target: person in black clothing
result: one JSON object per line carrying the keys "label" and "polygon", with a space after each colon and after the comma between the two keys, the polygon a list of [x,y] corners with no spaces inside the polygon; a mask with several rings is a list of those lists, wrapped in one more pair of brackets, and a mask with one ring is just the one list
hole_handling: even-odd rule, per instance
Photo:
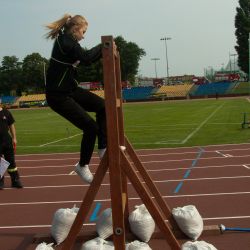
{"label": "person in black clothing", "polygon": [[[106,131],[106,117],[104,99],[86,90],[79,87],[76,78],[76,69],[79,64],[88,65],[101,59],[102,53],[102,49],[101,44],[89,50],[85,50],[80,46],[79,41],[84,38],[84,33],[86,32],[88,24],[85,18],[79,15],[72,16],[65,14],[62,18],[45,26],[50,30],[47,34],[47,38],[54,39],[54,44],[46,77],[46,97],[48,105],[56,112],[68,120],[77,127],[83,131],[83,135],[81,144],[80,157],[79,163],[76,164],[75,169],[76,173],[86,182],[91,183],[93,176],[89,169],[89,164],[94,148],[96,137],[98,137],[98,152],[101,159],[106,149],[107,140]],[[90,115],[86,112],[96,112],[96,122]]]}
{"label": "person in black clothing", "polygon": [[[7,109],[3,108],[0,105],[0,157],[4,156],[5,160],[9,162],[10,165],[9,165],[7,170],[11,178],[12,187],[17,188],[23,188],[22,184],[20,180],[19,174],[16,166],[14,148],[17,142],[16,137],[16,132],[14,124],[15,121],[12,115]],[[4,176],[0,177],[0,189],[4,189]],[[0,99],[0,103],[1,105],[1,101]]]}

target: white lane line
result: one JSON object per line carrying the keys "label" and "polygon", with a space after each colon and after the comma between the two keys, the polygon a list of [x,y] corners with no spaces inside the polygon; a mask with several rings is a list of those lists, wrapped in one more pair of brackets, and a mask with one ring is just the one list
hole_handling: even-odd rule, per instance
{"label": "white lane line", "polygon": [[[193,158],[184,158],[186,159],[181,159],[165,160],[160,160],[156,161],[158,160],[152,161],[142,161],[143,164],[157,163],[172,162],[177,162],[188,161],[192,161],[195,159]],[[203,157],[199,158],[199,162],[201,160],[206,160],[221,159],[225,158],[226,157]],[[250,157],[250,155],[246,155],[242,156],[233,156],[233,158],[239,158]]]}
{"label": "white lane line", "polygon": [[[21,175],[21,178],[25,178],[40,177],[54,177],[61,176],[76,175],[75,171],[74,170],[67,174],[57,174],[37,175]],[[250,169],[247,165],[237,164],[233,165],[222,165],[208,166],[204,166],[196,167],[196,169],[206,169],[217,168],[221,168],[236,167],[243,166],[249,169]],[[159,169],[147,169],[147,172],[156,172],[173,171],[186,170],[190,168],[188,167],[185,167],[181,168],[165,168]],[[40,167],[35,167],[38,168],[42,168],[40,169],[46,168],[42,166]],[[55,167],[59,168],[62,166],[56,166]],[[105,173],[109,174],[109,171],[108,171]],[[50,166],[50,168],[53,168],[53,166]],[[9,176],[7,176],[5,177],[9,178]],[[71,165],[68,166],[72,167]],[[91,166],[93,166],[92,163]],[[140,172],[138,171],[137,171],[135,172]],[[20,170],[20,167],[19,168]]]}
{"label": "white lane line", "polygon": [[[18,166],[18,169],[37,169],[52,168],[63,168],[68,167],[66,168],[71,167],[72,169],[73,165],[72,164],[70,165],[59,165],[43,166],[34,166],[30,167],[22,166]],[[96,164],[91,164],[92,166],[94,165],[98,165]]]}
{"label": "white lane line", "polygon": [[223,154],[223,153],[219,151],[215,151],[216,153],[224,157],[234,157],[230,154]]}
{"label": "white lane line", "polygon": [[[65,176],[74,175],[74,173],[72,173],[76,171],[71,171],[73,172],[68,173],[58,174],[42,174],[38,175],[40,174],[36,175],[22,175],[19,177],[24,178],[29,178],[40,177],[38,178],[45,177],[58,177]],[[6,178],[10,178],[10,176],[6,176]]]}
{"label": "white lane line", "polygon": [[[58,156],[63,155],[70,155],[79,157],[79,153],[53,153],[49,154],[35,154],[21,155],[17,155],[17,161],[36,161],[53,160],[49,158],[48,159],[44,159],[43,156],[58,155]],[[179,155],[191,154],[195,154],[198,152],[194,151],[174,152],[168,152],[145,154],[140,153],[139,149],[138,151],[137,149],[137,155],[140,157],[145,157],[160,156]],[[224,149],[222,150],[228,152],[235,151],[250,151],[250,148],[239,149],[235,148],[235,149]],[[28,156],[41,156],[41,158],[32,160],[33,159],[19,159],[23,157],[27,157]],[[209,150],[204,149],[204,153],[212,153],[214,152],[219,153],[219,151]],[[152,152],[162,150],[166,150],[166,148],[164,149],[153,149],[149,151],[152,151]],[[92,157],[94,160],[95,158],[99,159],[99,157],[95,155],[95,152],[94,155]],[[64,158],[65,160],[70,159],[79,159],[77,158]],[[62,157],[58,158],[53,158],[57,160],[62,160]],[[150,149],[148,149],[143,149],[143,151],[146,151]]]}
{"label": "white lane line", "polygon": [[[76,145],[72,144],[61,144],[63,145],[57,144],[50,145],[52,144],[48,145],[45,146],[47,147],[79,147],[79,143],[78,145],[74,144]],[[18,145],[19,148],[36,148],[34,149],[40,148],[43,146],[41,145],[24,145],[26,146],[22,145]],[[68,136],[67,138],[69,138]]]}
{"label": "white lane line", "polygon": [[224,103],[222,104],[213,111],[200,125],[191,133],[182,141],[182,144],[184,144],[196,133],[203,127],[212,116],[214,116],[215,113],[224,106]]}
{"label": "white lane line", "polygon": [[[214,180],[220,180],[235,179],[239,179],[250,178],[250,176],[229,176],[227,177],[215,177],[201,178],[191,179],[193,178],[186,179],[182,179],[164,180],[154,180],[154,183],[161,183],[178,182],[182,181],[187,182],[195,181]],[[49,186],[30,186],[32,187],[25,186],[24,190],[25,189],[37,189],[56,188],[65,188],[84,187],[89,187],[89,184],[79,184],[74,185],[67,185]],[[101,186],[110,186],[110,183],[102,183]],[[13,188],[5,188],[5,190],[13,190]],[[126,184],[131,185],[130,181]],[[144,183],[146,182],[142,182],[140,183]]]}
{"label": "white lane line", "polygon": [[38,159],[25,159],[19,160],[18,158],[17,162],[34,162],[49,161],[58,161],[73,160],[79,160],[79,156],[78,158],[74,157],[72,158],[54,158]]}
{"label": "white lane line", "polygon": [[17,229],[32,228],[49,228],[52,226],[50,225],[28,225],[24,226],[1,226],[0,229]]}
{"label": "white lane line", "polygon": [[[249,151],[250,149],[250,148],[240,148],[226,149],[222,149],[224,148],[220,149],[226,152],[237,151]],[[207,151],[204,152],[213,152],[209,150]]]}
{"label": "white lane line", "polygon": [[250,169],[250,167],[246,165],[241,165],[244,167],[248,169]]}
{"label": "white lane line", "polygon": [[[32,228],[49,228],[52,226],[50,225],[28,225],[24,226],[0,226],[0,229],[17,229]],[[84,223],[83,226],[93,226],[96,224],[94,223]]]}
{"label": "white lane line", "polygon": [[250,218],[250,216],[234,216],[232,217],[217,217],[207,218],[203,218],[203,220],[208,220],[206,221],[211,220],[219,220],[224,219],[222,220],[235,219],[245,219]]}
{"label": "white lane line", "polygon": [[[236,146],[236,148],[232,149],[223,149],[223,151],[240,150],[250,150],[250,144],[250,143],[240,143],[235,144],[231,143],[233,144],[219,144],[221,145],[215,144],[207,145],[202,148],[205,150],[205,152],[214,152],[214,150],[208,151],[210,150],[206,151],[206,149],[207,148],[214,147],[219,148],[227,146],[233,147],[231,146]],[[68,153],[47,153],[41,154],[37,153],[31,154],[23,154],[17,155],[17,159],[19,157],[33,156],[50,155],[60,155],[71,154],[75,154],[79,155],[79,152],[72,152]],[[154,149],[139,149],[135,151],[138,153],[141,151],[155,151],[164,150],[168,151],[171,150],[175,151],[177,149],[175,148],[158,148]],[[199,148],[196,146],[192,146],[188,147],[183,147],[180,149],[194,149]],[[238,147],[242,145],[248,145],[249,147],[249,148],[240,149],[240,148]]]}
{"label": "white lane line", "polygon": [[[0,226],[0,229],[16,229],[33,228],[49,228],[52,226],[50,225],[28,225],[24,226]],[[202,219],[206,221],[215,220],[224,220],[241,219],[246,219],[250,218],[250,214],[249,216],[235,216],[229,217],[212,217],[204,218]],[[95,223],[84,223],[83,226],[95,226]],[[166,220],[165,220],[166,222],[168,221]]]}
{"label": "white lane line", "polygon": [[[250,191],[248,192],[237,192],[219,193],[212,193],[194,194],[179,195],[161,196],[165,199],[174,198],[196,197],[220,196],[224,196],[229,195],[229,196],[238,195],[250,195]],[[4,206],[23,205],[39,205],[58,204],[77,203],[82,203],[82,200],[77,200],[69,201],[71,200],[66,200],[64,201],[60,201],[42,202],[31,202],[9,203],[11,202],[5,203],[0,203],[0,206]],[[109,198],[107,199],[97,199],[92,202],[109,202],[112,200]],[[129,198],[129,200],[140,200],[140,198],[138,197],[131,197],[133,198]],[[154,197],[150,197],[153,199],[154,199]]]}
{"label": "white lane line", "polygon": [[228,157],[226,155],[217,150],[216,152],[215,150],[216,153],[224,157]]}
{"label": "white lane line", "polygon": [[[151,163],[155,163],[172,162],[188,161],[192,161],[195,159],[193,158],[186,158],[184,159],[179,159],[167,160],[149,161],[140,161],[144,164]],[[31,160],[19,160],[16,162],[32,162],[49,161],[58,161],[75,160],[79,160],[79,158],[65,158],[63,159],[43,159],[37,160],[39,159]],[[217,159],[221,159],[226,157],[201,157],[203,158],[199,158],[199,160]],[[250,157],[250,155],[243,155],[239,156],[233,156],[233,158],[239,158]],[[140,158],[140,155],[139,156]]]}
{"label": "white lane line", "polygon": [[67,140],[77,136],[82,135],[82,133],[77,133],[79,134],[76,134],[72,136],[67,137],[54,141],[49,142],[44,144],[39,145],[39,147],[43,147],[48,145],[53,144],[57,142]]}

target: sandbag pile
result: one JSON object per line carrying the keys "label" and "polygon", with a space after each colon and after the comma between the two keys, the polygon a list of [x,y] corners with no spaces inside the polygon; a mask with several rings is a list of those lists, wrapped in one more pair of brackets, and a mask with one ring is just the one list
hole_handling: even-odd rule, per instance
{"label": "sandbag pile", "polygon": [[114,250],[114,247],[113,242],[107,241],[99,237],[96,238],[91,240],[90,240],[86,242],[82,245],[81,250]]}
{"label": "sandbag pile", "polygon": [[199,241],[191,242],[193,241],[189,241],[185,243],[184,243],[181,248],[181,250],[217,250],[213,245],[208,243],[204,241]]}
{"label": "sandbag pile", "polygon": [[[137,241],[132,242],[126,244],[126,250],[152,250],[147,243],[150,239],[155,229],[155,223],[153,219],[146,208],[144,204],[141,205],[135,207],[136,209],[130,214],[129,219],[130,227],[132,232],[143,242]],[[96,222],[96,229],[98,237],[86,242],[81,246],[81,250],[114,250],[114,246],[113,242],[106,241],[113,233],[112,208],[108,208],[103,211],[99,217]],[[74,206],[73,208],[64,208],[58,209],[55,213],[53,217],[51,229],[51,234],[54,239],[58,245],[63,242],[66,238],[69,232],[79,210],[80,209]],[[42,243],[38,246],[36,250],[51,250],[53,249],[51,244]]]}
{"label": "sandbag pile", "polygon": [[43,243],[41,243],[37,246],[35,250],[54,250],[53,246],[52,248],[53,243],[46,244],[44,241]]}
{"label": "sandbag pile", "polygon": [[[152,250],[147,243],[150,239],[155,229],[155,223],[153,219],[146,208],[144,204],[134,208],[136,208],[129,216],[129,222],[131,230],[136,236],[144,242],[136,241],[131,242],[126,244],[126,250]],[[81,250],[98,250],[96,249],[105,250],[109,250],[114,249],[113,243],[105,240],[110,237],[113,233],[112,209],[108,208],[103,211],[99,217],[96,222],[96,230],[99,237],[86,242],[83,244]]]}
{"label": "sandbag pile", "polygon": [[58,245],[63,242],[66,238],[74,221],[79,210],[80,209],[74,206],[73,208],[62,208],[57,210],[54,215],[52,222],[51,230],[51,234],[54,239]]}
{"label": "sandbag pile", "polygon": [[173,208],[172,213],[179,227],[183,233],[193,240],[197,240],[201,234],[203,230],[203,219],[194,205],[188,205],[188,206]]}
{"label": "sandbag pile", "polygon": [[130,243],[127,243],[126,246],[126,250],[152,250],[147,243],[138,241],[137,240]]}
{"label": "sandbag pile", "polygon": [[129,222],[131,231],[141,240],[144,242],[148,242],[150,239],[155,229],[155,223],[149,212],[144,204],[143,204],[139,206],[135,206],[136,209],[129,215]]}

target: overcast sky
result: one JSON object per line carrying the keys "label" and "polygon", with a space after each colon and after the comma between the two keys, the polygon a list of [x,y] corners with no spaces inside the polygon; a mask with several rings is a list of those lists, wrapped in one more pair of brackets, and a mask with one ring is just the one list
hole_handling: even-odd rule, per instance
{"label": "overcast sky", "polygon": [[193,74],[202,76],[205,68],[211,66],[215,68],[220,68],[222,64],[226,65],[229,59],[229,53],[235,53],[234,47],[236,42],[234,22],[238,0],[0,0],[0,16],[1,20],[0,25],[1,34],[0,39],[0,61],[5,56],[17,56],[21,62],[26,55],[36,52],[40,53],[43,57],[50,58],[52,43],[43,37],[46,32],[44,25],[59,18],[65,13],[84,15],[90,24],[85,39],[80,44],[84,47],[90,48],[99,43],[102,35],[123,36],[124,40],[134,42],[140,47],[144,49],[147,55],[140,60],[139,74],[144,76],[155,77],[155,65],[152,58],[160,58],[157,62],[157,75],[163,77],[167,75],[165,44],[160,38],[165,37],[173,38],[167,42],[169,66],[169,75]]}

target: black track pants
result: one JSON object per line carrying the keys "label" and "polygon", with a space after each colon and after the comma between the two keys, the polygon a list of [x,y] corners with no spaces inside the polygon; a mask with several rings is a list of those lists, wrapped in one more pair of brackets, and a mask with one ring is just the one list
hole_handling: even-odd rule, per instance
{"label": "black track pants", "polygon": [[0,155],[4,156],[5,160],[9,162],[10,164],[8,168],[8,172],[18,171],[16,169],[15,156],[11,138],[6,138],[2,143],[1,141],[0,150]]}
{"label": "black track pants", "polygon": [[[98,135],[98,148],[101,149],[106,148],[107,143],[106,128],[106,117],[104,99],[94,94],[87,90],[81,88],[77,88],[76,90],[69,95],[59,94],[55,94],[47,93],[46,96],[48,104],[53,110],[68,120],[77,127],[83,131],[83,135],[81,143],[80,162],[79,160],[80,165],[89,164],[94,148],[96,137]],[[96,112],[96,122],[90,115],[86,112]]]}

